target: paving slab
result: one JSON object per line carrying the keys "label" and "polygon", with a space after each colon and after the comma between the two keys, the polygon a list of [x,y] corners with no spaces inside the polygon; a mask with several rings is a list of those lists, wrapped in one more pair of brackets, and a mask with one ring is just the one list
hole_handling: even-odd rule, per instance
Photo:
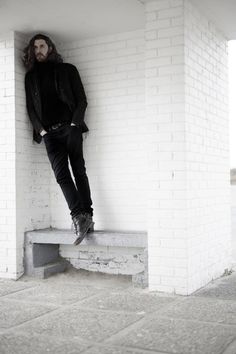
{"label": "paving slab", "polygon": [[85,343],[79,339],[70,339],[69,342],[66,338],[37,335],[32,335],[30,336],[24,333],[7,333],[3,334],[0,334],[0,353],[3,354],[41,354],[50,353],[55,354],[76,354],[81,353],[90,345],[87,343]]}
{"label": "paving slab", "polygon": [[162,316],[192,320],[229,324],[235,325],[235,333],[236,331],[236,301],[224,300],[215,299],[209,298],[197,298],[191,297],[189,298],[185,298],[180,302],[171,304],[166,310],[162,311]]}
{"label": "paving slab", "polygon": [[82,287],[81,285],[71,283],[61,284],[49,283],[45,284],[45,283],[33,288],[29,289],[16,293],[8,295],[8,299],[14,299],[20,301],[24,301],[45,303],[49,303],[57,305],[68,305],[97,294],[103,290],[94,287],[90,287],[86,286]]}
{"label": "paving slab", "polygon": [[52,305],[45,304],[45,305],[41,304],[23,303],[17,301],[13,301],[5,299],[0,299],[0,329],[6,329],[25,322],[52,311],[56,309],[56,307]]}
{"label": "paving slab", "polygon": [[36,286],[37,286],[37,283],[33,283],[33,282],[29,284],[30,283],[16,281],[14,280],[4,280],[0,279],[0,297],[12,293],[26,289]]}
{"label": "paving slab", "polygon": [[[104,296],[104,294],[99,295],[95,298],[89,299],[83,301],[83,307],[94,309],[99,309],[115,311],[123,311],[140,313],[144,314],[149,313],[162,309],[171,303],[176,301],[176,298],[172,297],[161,297],[154,294],[150,294],[138,292],[125,291],[121,292],[117,290],[118,291],[112,291]],[[77,305],[80,306],[80,304]]]}
{"label": "paving slab", "polygon": [[105,339],[130,325],[135,322],[140,320],[142,316],[137,314],[129,313],[119,313],[107,311],[85,310],[81,308],[76,309],[75,307],[67,307],[46,316],[42,316],[20,326],[14,329],[30,334],[43,334],[51,336],[62,336],[70,338],[79,338],[88,341],[100,341]]}
{"label": "paving slab", "polygon": [[236,302],[236,274],[235,272],[228,276],[222,277],[211,282],[203,288],[193,293],[192,296],[206,297],[217,298],[228,300],[235,300]]}
{"label": "paving slab", "polygon": [[120,346],[137,348],[141,349],[157,351],[161,351],[169,353],[182,354],[221,354],[224,349],[236,338],[236,333],[235,329],[225,325],[218,325],[192,321],[187,321],[176,319],[159,317],[159,318],[146,319],[135,326],[130,330],[121,332],[105,341],[109,345],[115,344]]}

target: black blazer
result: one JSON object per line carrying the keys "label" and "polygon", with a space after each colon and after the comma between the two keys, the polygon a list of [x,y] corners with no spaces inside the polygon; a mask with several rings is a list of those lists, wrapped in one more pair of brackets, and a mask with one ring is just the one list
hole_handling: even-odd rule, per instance
{"label": "black blazer", "polygon": [[[87,100],[78,70],[73,64],[67,63],[55,63],[54,76],[56,90],[60,98],[63,102],[67,103],[72,113],[72,122],[76,125],[81,127],[83,133],[89,130],[84,121],[84,117],[87,104]],[[43,128],[41,121],[42,119],[42,112],[40,92],[38,81],[35,69],[33,68],[26,73],[25,78],[26,105],[28,114],[33,126],[33,139],[38,143],[40,143],[42,139],[40,132]]]}

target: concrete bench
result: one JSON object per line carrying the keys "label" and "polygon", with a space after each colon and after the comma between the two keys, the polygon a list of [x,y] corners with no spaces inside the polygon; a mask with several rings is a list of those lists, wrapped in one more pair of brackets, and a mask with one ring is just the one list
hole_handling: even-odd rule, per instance
{"label": "concrete bench", "polygon": [[132,280],[135,286],[146,287],[148,282],[147,237],[146,232],[126,232],[104,231],[97,231],[89,233],[79,245],[73,245],[76,237],[72,231],[59,229],[48,228],[48,229],[29,231],[25,233],[25,248],[24,267],[26,275],[44,278],[56,273],[65,271],[71,265],[78,269],[83,269],[113,274],[123,274],[132,276]]}

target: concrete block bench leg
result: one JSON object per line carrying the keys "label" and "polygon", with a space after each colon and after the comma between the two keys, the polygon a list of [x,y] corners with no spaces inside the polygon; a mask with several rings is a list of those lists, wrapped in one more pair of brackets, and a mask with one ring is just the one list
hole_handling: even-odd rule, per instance
{"label": "concrete block bench leg", "polygon": [[139,287],[144,288],[148,287],[148,250],[146,247],[144,250],[144,271],[140,273],[136,274],[132,276],[132,282],[134,286],[135,287]]}
{"label": "concrete block bench leg", "polygon": [[51,275],[57,273],[62,272],[66,270],[69,264],[69,262],[62,258],[59,254],[59,244],[45,244],[33,243],[30,235],[25,234],[24,267],[24,273],[29,276],[35,276],[41,278],[46,278]]}

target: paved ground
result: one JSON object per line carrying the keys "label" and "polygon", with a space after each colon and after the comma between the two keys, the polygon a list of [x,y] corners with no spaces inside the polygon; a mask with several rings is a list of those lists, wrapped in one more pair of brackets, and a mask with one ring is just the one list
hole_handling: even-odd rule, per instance
{"label": "paved ground", "polygon": [[191,296],[176,296],[134,288],[129,277],[115,276],[71,270],[69,272],[57,275],[44,280],[36,280],[27,277],[23,277],[17,281],[0,279],[0,354],[43,354],[47,353],[64,354],[123,354],[154,353],[165,354],[169,353],[188,354],[236,354],[236,273],[220,278]]}

